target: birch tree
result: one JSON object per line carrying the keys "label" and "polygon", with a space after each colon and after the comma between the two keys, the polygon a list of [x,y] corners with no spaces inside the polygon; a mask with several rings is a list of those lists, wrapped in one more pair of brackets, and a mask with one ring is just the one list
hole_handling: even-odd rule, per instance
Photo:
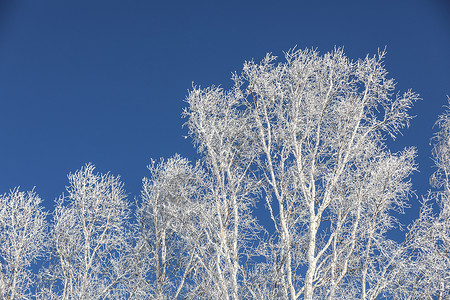
{"label": "birch tree", "polygon": [[[383,235],[392,223],[388,210],[403,207],[410,188],[404,181],[414,169],[414,150],[410,149],[394,155],[384,149],[383,134],[394,135],[410,121],[406,111],[417,98],[413,92],[392,96],[395,85],[392,79],[386,79],[386,72],[382,64],[384,53],[354,62],[345,57],[342,51],[338,49],[320,57],[316,51],[307,50],[291,51],[286,54],[286,63],[273,64],[275,57],[269,55],[258,65],[251,62],[244,65],[244,77],[248,83],[246,92],[254,111],[254,122],[262,152],[260,165],[266,179],[267,204],[271,212],[278,210],[277,215],[272,214],[279,241],[280,278],[284,298],[297,299],[302,293],[305,299],[312,299],[316,291],[321,296],[321,286],[328,292],[327,297],[333,298],[339,285],[346,286],[349,271],[355,268],[354,256],[363,257],[361,285],[354,295],[361,293],[361,298],[367,299],[367,288],[375,288],[378,283],[368,284],[367,272],[372,269],[369,263],[375,244],[383,247],[380,242],[386,240]],[[351,295],[349,288],[356,286],[348,284],[346,291],[337,298]],[[297,272],[301,268],[306,268],[306,273]],[[374,253],[384,253],[383,248]],[[373,244],[375,237],[380,241]]]}
{"label": "birch tree", "polygon": [[247,111],[240,109],[242,94],[238,87],[226,92],[221,87],[213,87],[205,89],[194,87],[187,97],[188,107],[184,112],[184,116],[188,118],[186,123],[199,153],[203,154],[205,171],[208,179],[207,188],[210,198],[208,209],[208,220],[205,220],[203,231],[207,240],[201,256],[201,263],[209,283],[203,282],[203,290],[207,299],[236,299],[247,298],[254,294],[251,284],[247,281],[249,268],[253,254],[253,243],[258,240],[259,227],[252,213],[258,191],[258,180],[248,171],[254,166],[254,162],[257,152],[253,151],[253,140],[248,138],[250,128],[247,121],[250,116]]}
{"label": "birch tree", "polygon": [[107,174],[94,173],[95,167],[89,164],[77,171],[68,175],[69,183],[67,194],[60,197],[56,204],[51,234],[54,259],[47,268],[42,271],[43,286],[40,295],[45,298],[56,299],[100,299],[121,298],[125,297],[127,291],[121,290],[123,282],[133,265],[126,265],[126,256],[129,251],[129,231],[128,218],[129,210],[123,186],[118,177]]}
{"label": "birch tree", "polygon": [[[410,117],[407,112],[418,96],[410,91],[394,94],[395,82],[388,78],[383,64],[384,52],[358,61],[350,61],[340,49],[320,56],[315,50],[290,50],[285,55],[286,62],[275,64],[276,57],[268,54],[261,63],[245,62],[242,74],[233,76],[234,86],[228,91],[214,87],[204,89],[196,88],[188,95],[188,123],[195,142],[205,154],[217,182],[217,197],[220,201],[231,200],[225,207],[237,208],[238,216],[231,219],[231,239],[222,239],[221,246],[226,258],[231,257],[231,270],[237,269],[232,263],[239,263],[239,249],[227,246],[225,240],[239,240],[240,211],[245,212],[233,203],[247,203],[240,200],[234,202],[233,193],[241,178],[258,178],[264,190],[263,198],[275,228],[274,236],[268,241],[262,243],[264,260],[252,270],[259,275],[253,290],[249,288],[249,295],[264,294],[269,298],[297,299],[330,298],[352,298],[373,299],[385,291],[396,270],[395,256],[402,254],[395,243],[386,238],[386,232],[394,226],[393,210],[402,211],[412,188],[406,178],[415,170],[415,150],[411,148],[397,153],[389,153],[384,143],[386,135],[393,137],[409,124]],[[236,278],[231,271],[231,286],[236,288],[243,284],[246,277]],[[236,296],[235,289],[231,288],[231,296]],[[225,232],[223,226],[216,231]],[[221,267],[216,269],[220,276]]]}
{"label": "birch tree", "polygon": [[196,273],[198,270],[199,248],[203,242],[201,226],[205,207],[204,202],[204,175],[199,165],[191,166],[187,160],[177,155],[166,161],[162,160],[158,165],[154,161],[148,167],[151,177],[143,179],[143,187],[141,197],[142,202],[138,209],[137,214],[138,225],[137,230],[137,242],[135,254],[138,263],[136,271],[137,277],[133,278],[130,286],[133,291],[133,297],[147,299],[151,297],[155,299],[179,299],[192,296],[195,291],[194,281],[196,276],[202,276]]}
{"label": "birch tree", "polygon": [[43,210],[41,205],[42,201],[38,195],[33,191],[24,192],[16,188],[8,193],[0,196],[0,299],[31,299],[32,295],[31,288],[36,288],[35,283],[35,277],[30,268],[35,260],[44,253],[47,236],[47,227],[46,214]]}
{"label": "birch tree", "polygon": [[[409,264],[409,277],[398,285],[401,296],[410,299],[448,299],[450,295],[450,111],[446,110],[438,119],[436,123],[438,130],[432,140],[433,147],[432,154],[435,164],[436,170],[430,179],[431,184],[435,189],[424,198],[419,217],[411,227],[409,233],[411,257]],[[437,208],[432,204],[437,204]]]}

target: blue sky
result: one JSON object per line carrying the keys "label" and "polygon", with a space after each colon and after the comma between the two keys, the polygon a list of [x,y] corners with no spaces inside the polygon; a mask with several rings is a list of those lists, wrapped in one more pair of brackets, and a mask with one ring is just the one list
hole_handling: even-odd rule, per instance
{"label": "blue sky", "polygon": [[[378,48],[387,47],[386,69],[397,82],[399,92],[410,88],[423,98],[410,112],[417,116],[403,135],[388,143],[395,152],[409,145],[418,147],[419,172],[411,178],[419,196],[426,192],[432,168],[429,140],[433,132],[433,124],[447,102],[446,94],[450,94],[450,4],[439,0],[315,1],[117,1],[3,1],[0,10],[0,194],[20,185],[22,189],[34,188],[51,211],[55,199],[63,192],[67,183],[67,173],[78,169],[88,162],[94,163],[99,171],[120,174],[131,199],[139,194],[142,177],[147,175],[146,167],[151,158],[168,157],[178,153],[192,160],[198,158],[190,140],[182,138],[186,133],[181,116],[185,97],[193,82],[205,87],[213,84],[230,85],[231,72],[241,70],[244,61],[254,59],[258,62],[268,51],[278,56],[296,45],[300,48],[313,47],[323,53],[341,45],[351,59],[363,58],[367,53],[375,54]],[[404,218],[406,222],[417,214],[418,199],[412,198],[413,207]]]}

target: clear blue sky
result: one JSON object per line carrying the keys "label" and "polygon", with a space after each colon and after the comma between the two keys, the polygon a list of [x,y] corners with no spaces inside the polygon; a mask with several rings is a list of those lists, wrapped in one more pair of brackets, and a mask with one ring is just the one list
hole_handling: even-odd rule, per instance
{"label": "clear blue sky", "polygon": [[[445,0],[309,1],[94,1],[1,1],[0,10],[0,194],[16,186],[26,189],[36,188],[47,208],[52,209],[54,199],[64,191],[68,172],[76,170],[89,161],[94,163],[99,171],[120,174],[132,199],[139,194],[141,179],[147,175],[146,166],[151,158],[170,157],[176,152],[193,160],[197,157],[189,139],[185,140],[186,129],[180,116],[187,91],[193,82],[202,86],[214,84],[230,85],[231,72],[241,70],[244,60],[259,60],[268,52],[282,56],[282,52],[296,45],[300,48],[314,47],[323,53],[342,45],[350,58],[357,59],[386,46],[388,53],[385,65],[401,91],[411,88],[423,98],[410,113],[417,116],[403,136],[389,143],[395,151],[413,145],[418,147],[420,173],[416,173],[412,179],[419,196],[428,189],[428,178],[432,171],[429,141],[433,131],[432,126],[446,103],[446,95],[450,93],[450,4]],[[417,213],[413,208],[405,220]],[[417,199],[412,199],[413,206],[418,208]]]}

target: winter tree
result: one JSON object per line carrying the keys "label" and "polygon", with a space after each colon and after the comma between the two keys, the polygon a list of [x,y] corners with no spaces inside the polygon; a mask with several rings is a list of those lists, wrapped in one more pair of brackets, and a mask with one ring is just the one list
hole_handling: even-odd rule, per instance
{"label": "winter tree", "polygon": [[46,213],[42,210],[41,203],[42,201],[34,191],[23,192],[16,188],[8,193],[0,196],[0,299],[31,299],[31,287],[35,288],[35,278],[30,268],[32,264],[44,251],[47,238],[47,230]]}
{"label": "winter tree", "polygon": [[[393,210],[402,211],[411,189],[407,178],[415,169],[415,149],[406,149],[398,153],[389,152],[384,143],[386,136],[394,137],[409,121],[408,109],[419,96],[410,91],[403,94],[394,94],[395,82],[386,77],[387,73],[383,65],[384,52],[358,61],[350,60],[338,49],[322,56],[311,50],[293,50],[286,53],[284,63],[275,63],[276,57],[268,54],[261,63],[245,62],[242,74],[233,76],[234,86],[228,91],[215,87],[203,89],[195,87],[188,97],[189,108],[186,112],[190,132],[217,180],[214,201],[218,202],[216,235],[219,239],[218,245],[216,275],[223,278],[211,284],[211,289],[231,290],[229,294],[222,295],[223,299],[243,297],[237,291],[248,286],[248,294],[273,299],[354,298],[373,299],[386,290],[396,271],[396,257],[402,255],[398,245],[386,237],[386,232],[394,226]],[[244,231],[253,232],[257,227],[251,219],[251,203],[256,199],[255,194],[247,192],[255,183],[260,184],[264,190],[262,197],[273,223],[275,230],[270,239],[259,244],[262,261],[249,272],[241,272],[241,257],[248,247],[237,247],[245,237]],[[229,276],[222,276],[221,261],[229,262]],[[257,274],[250,285],[247,273]],[[231,289],[221,287],[229,277]]]}
{"label": "winter tree", "polygon": [[[430,180],[435,190],[430,192],[424,200],[419,217],[410,228],[409,237],[410,248],[409,281],[400,282],[399,287],[405,287],[399,290],[402,297],[416,299],[448,299],[450,295],[450,111],[447,111],[439,117],[436,123],[438,130],[432,140],[433,144],[432,154],[437,169],[432,176]],[[438,208],[438,214],[432,204],[437,202]]]}
{"label": "winter tree", "polygon": [[53,225],[51,229],[51,246],[54,257],[47,268],[43,270],[41,275],[43,283],[41,294],[43,298],[58,299],[99,299],[122,298],[128,294],[122,288],[124,279],[131,271],[133,265],[127,265],[126,257],[129,252],[129,226],[128,222],[129,210],[123,186],[118,177],[107,174],[95,174],[93,165],[89,164],[76,172],[68,175],[69,183],[67,190],[67,195],[63,195],[58,201],[53,216]]}
{"label": "winter tree", "polygon": [[134,298],[175,299],[188,297],[194,293],[193,280],[202,274],[196,274],[199,262],[200,248],[203,244],[201,225],[205,207],[204,203],[205,199],[203,194],[204,178],[203,173],[199,166],[192,167],[187,160],[177,155],[166,161],[162,160],[158,165],[154,162],[149,166],[150,178],[144,178],[140,205],[137,212],[137,243],[135,253],[135,258],[138,262],[135,272],[137,276],[132,278],[129,284]]}
{"label": "winter tree", "polygon": [[257,154],[253,139],[249,138],[252,134],[249,122],[251,115],[248,111],[238,109],[242,97],[239,89],[234,89],[227,93],[220,88],[212,87],[207,89],[194,88],[186,99],[190,107],[184,111],[184,116],[188,118],[187,125],[199,153],[203,154],[206,177],[206,189],[209,196],[209,201],[206,207],[207,216],[203,224],[203,231],[206,241],[201,249],[200,261],[205,275],[201,284],[202,298],[211,299],[240,299],[256,297],[255,291],[248,280],[251,275],[249,267],[252,263],[252,258],[257,255],[254,248],[259,237],[260,229],[252,212],[254,207],[260,183],[250,171],[255,164]]}

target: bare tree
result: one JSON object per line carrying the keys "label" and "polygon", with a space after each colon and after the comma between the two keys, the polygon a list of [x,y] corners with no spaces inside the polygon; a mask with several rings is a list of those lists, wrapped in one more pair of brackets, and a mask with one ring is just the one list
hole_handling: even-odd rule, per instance
{"label": "bare tree", "polygon": [[115,177],[109,174],[95,174],[93,165],[89,164],[76,172],[68,175],[69,183],[67,190],[67,196],[62,196],[58,201],[54,213],[54,223],[51,231],[52,245],[55,258],[42,274],[44,285],[40,295],[45,298],[66,299],[100,299],[123,298],[125,292],[120,289],[122,282],[132,266],[126,266],[125,256],[129,252],[128,205],[122,183]]}
{"label": "bare tree", "polygon": [[[237,298],[239,286],[253,286],[248,291],[251,296],[266,294],[273,298],[293,299],[330,298],[353,298],[374,299],[385,290],[396,271],[394,255],[401,255],[397,245],[386,238],[386,232],[396,223],[391,213],[395,209],[401,212],[412,187],[406,179],[414,169],[415,150],[410,148],[395,154],[388,152],[384,143],[385,135],[395,136],[410,121],[407,111],[418,96],[410,91],[403,94],[393,94],[395,82],[387,77],[383,64],[384,52],[355,62],[348,59],[339,48],[322,56],[312,50],[293,50],[286,53],[286,62],[275,64],[275,56],[267,55],[261,63],[245,62],[242,74],[233,76],[234,86],[228,91],[214,87],[205,89],[195,88],[188,96],[189,110],[185,113],[189,118],[188,125],[199,150],[205,153],[206,159],[217,182],[214,186],[218,220],[221,227],[216,228],[220,249],[217,253],[217,263],[223,259],[230,262],[230,276],[223,276],[218,282],[225,286],[226,278],[231,278],[230,293],[221,296]],[[247,179],[251,187],[253,178],[259,178],[265,192],[263,196],[275,229],[274,236],[266,243],[258,243],[263,251],[258,252],[265,260],[252,269],[254,284],[246,284],[247,276],[235,276],[241,268],[239,255],[246,249],[232,246],[241,239],[243,225],[256,223],[243,221],[252,214],[247,210],[256,197],[240,184]],[[234,213],[229,217],[221,211],[222,207]],[[220,278],[222,270],[219,263],[215,271]],[[245,195],[241,200],[233,195]],[[222,220],[230,220],[227,226]]]}
{"label": "bare tree", "polygon": [[201,226],[204,209],[204,175],[199,165],[192,167],[187,160],[177,155],[166,161],[162,160],[158,165],[154,162],[149,166],[150,178],[143,178],[142,202],[137,211],[137,243],[135,253],[135,258],[138,262],[135,273],[130,284],[133,293],[133,297],[146,299],[150,297],[157,299],[175,299],[189,297],[195,288],[192,284],[198,269],[199,248],[203,242]]}
{"label": "bare tree", "polygon": [[[433,145],[432,154],[437,169],[432,176],[430,181],[435,190],[430,192],[424,199],[419,217],[410,228],[409,235],[410,250],[409,271],[409,279],[399,283],[399,290],[402,297],[414,299],[448,299],[450,295],[450,111],[446,110],[438,119],[436,124],[439,129],[432,139]],[[438,213],[435,212],[434,203],[438,206]],[[400,288],[402,284],[405,288]]]}
{"label": "bare tree", "polygon": [[31,299],[32,294],[30,288],[35,288],[35,279],[31,271],[30,267],[35,259],[40,256],[43,252],[47,238],[47,230],[46,214],[42,209],[41,204],[42,200],[36,195],[34,191],[22,192],[17,188],[6,194],[0,196],[0,299]]}
{"label": "bare tree", "polygon": [[255,255],[254,246],[258,245],[259,233],[260,229],[252,213],[258,193],[258,180],[250,171],[254,164],[257,153],[254,149],[253,140],[248,138],[252,129],[249,125],[249,112],[240,108],[242,95],[238,85],[229,92],[217,87],[202,89],[196,87],[189,93],[187,100],[189,107],[184,112],[184,116],[188,118],[187,125],[199,152],[204,155],[204,164],[207,176],[207,188],[210,199],[207,208],[208,217],[203,224],[203,231],[207,241],[202,249],[201,262],[206,276],[201,289],[206,299],[235,299],[248,298],[255,295],[252,285],[248,282],[251,259]]}

